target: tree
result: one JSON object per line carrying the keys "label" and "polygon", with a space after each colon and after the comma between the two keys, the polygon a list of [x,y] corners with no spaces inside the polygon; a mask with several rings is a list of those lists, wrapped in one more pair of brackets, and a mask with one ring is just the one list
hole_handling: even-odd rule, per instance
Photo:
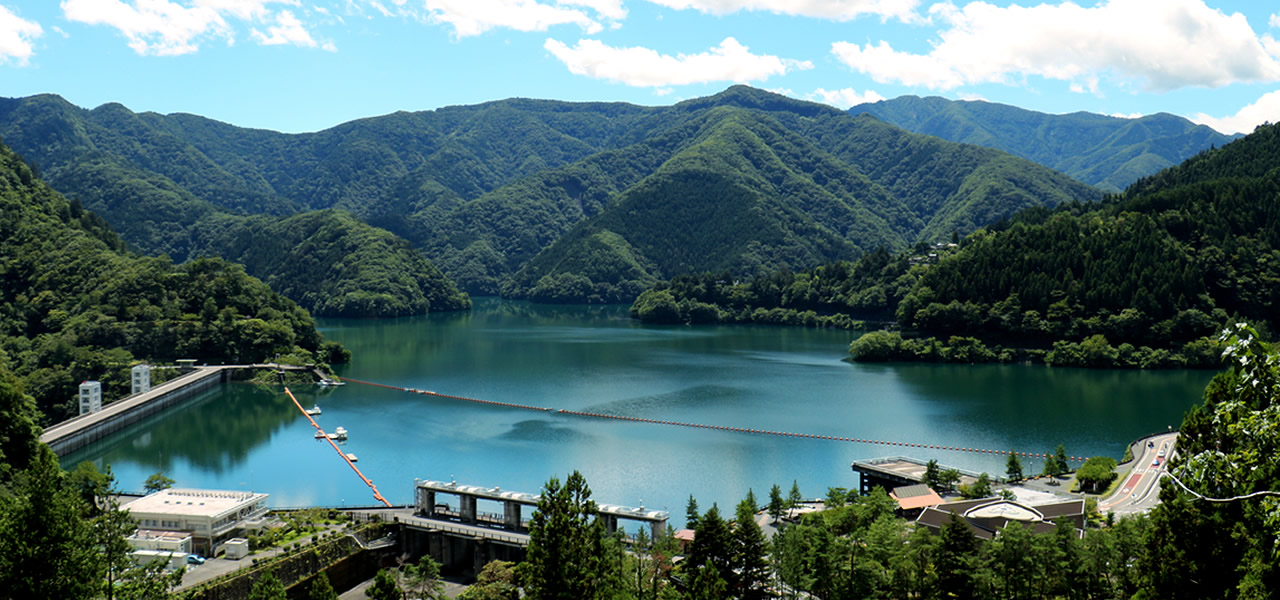
{"label": "tree", "polygon": [[782,497],[780,486],[774,484],[770,491],[768,508],[768,512],[775,526],[786,509],[786,503]]}
{"label": "tree", "polygon": [[[387,569],[379,569],[375,575],[373,584],[365,590],[365,596],[373,600],[402,600],[403,593],[396,581],[396,577]],[[282,594],[281,598],[285,598]]]}
{"label": "tree", "polygon": [[690,494],[686,508],[686,523],[685,527],[688,529],[697,529],[699,517],[700,515],[698,505],[696,500],[692,494]]}
{"label": "tree", "polygon": [[530,521],[529,540],[525,562],[518,567],[527,597],[535,599],[592,600],[606,596],[605,582],[615,562],[606,559],[604,527],[585,478],[575,470],[562,485],[555,476],[548,481]]}
{"label": "tree", "polygon": [[962,493],[965,498],[974,499],[985,498],[992,495],[992,490],[990,476],[983,471],[972,485],[967,486],[963,486]]}
{"label": "tree", "polygon": [[173,479],[166,476],[161,472],[157,472],[150,475],[144,483],[144,491],[148,494],[171,488],[175,482]]}
{"label": "tree", "polygon": [[733,568],[736,575],[737,582],[736,596],[744,600],[761,600],[770,596],[769,588],[770,572],[767,557],[769,553],[768,542],[755,519],[756,508],[749,497],[738,504],[732,536]]}
{"label": "tree", "polygon": [[827,508],[836,508],[845,505],[848,497],[848,489],[841,487],[829,487],[827,495],[823,505]]}
{"label": "tree", "polygon": [[753,489],[749,488],[745,499],[751,509],[751,513],[755,513],[759,511],[759,507],[758,502],[754,493]]}
{"label": "tree", "polygon": [[701,518],[693,540],[689,545],[686,564],[691,565],[710,565],[719,571],[721,577],[733,587],[733,542],[731,530],[721,516],[717,505],[713,505]]}
{"label": "tree", "polygon": [[516,583],[517,577],[513,563],[505,561],[492,561],[485,565],[477,577],[477,581],[458,596],[458,600],[519,600],[519,588]]}
{"label": "tree", "polygon": [[411,564],[404,567],[405,590],[409,598],[429,600],[442,600],[445,596],[444,584],[440,577],[440,566],[430,555],[423,555],[416,565]]}
{"label": "tree", "polygon": [[[252,586],[249,596],[249,600],[287,600],[287,594],[285,588],[273,571],[267,571],[255,580]],[[384,596],[382,597],[369,595],[376,600],[398,600],[398,596],[393,598]]]}
{"label": "tree", "polygon": [[48,446],[41,445],[29,468],[15,474],[12,484],[13,494],[0,494],[0,589],[13,598],[88,598],[94,596],[105,577],[104,566],[99,556],[92,524],[87,518],[88,507],[77,492],[63,485],[63,473]]}
{"label": "tree", "polygon": [[932,490],[941,491],[942,489],[939,465],[936,459],[931,459],[926,464],[926,469],[921,481]]}
{"label": "tree", "polygon": [[957,485],[961,478],[960,470],[953,468],[949,468],[941,471],[939,475],[939,484],[942,491],[948,492],[955,491]]}
{"label": "tree", "polygon": [[714,565],[707,563],[695,569],[692,575],[688,595],[689,600],[723,600],[728,597],[728,585]]}
{"label": "tree", "polygon": [[1114,458],[1103,456],[1090,457],[1077,471],[1076,476],[1082,488],[1096,493],[1115,479],[1117,475],[1114,470],[1117,464]]}
{"label": "tree", "polygon": [[332,586],[326,573],[321,571],[313,580],[309,589],[308,600],[338,600],[339,596]]}
{"label": "tree", "polygon": [[968,524],[963,521],[955,514],[951,514],[950,519],[942,527],[940,533],[940,542],[936,556],[937,582],[942,597],[974,598],[973,573],[973,561],[979,545],[979,540],[971,531]]}
{"label": "tree", "polygon": [[1067,473],[1070,471],[1070,467],[1064,444],[1059,443],[1055,451],[1055,458],[1058,471],[1057,475]]}
{"label": "tree", "polygon": [[1010,451],[1008,455],[1006,471],[1006,478],[1013,483],[1024,478],[1022,464],[1020,459],[1014,452]]}
{"label": "tree", "polygon": [[789,509],[794,509],[799,507],[803,501],[803,496],[802,496],[796,480],[793,480],[793,485],[790,490],[787,501],[787,505]]}

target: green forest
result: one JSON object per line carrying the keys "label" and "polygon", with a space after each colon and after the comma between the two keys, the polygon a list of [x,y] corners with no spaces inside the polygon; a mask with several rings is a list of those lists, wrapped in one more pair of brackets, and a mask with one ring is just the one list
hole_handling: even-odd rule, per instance
{"label": "green forest", "polygon": [[302,362],[342,362],[347,353],[337,342],[324,342],[308,312],[247,274],[241,266],[219,259],[199,259],[176,266],[167,259],[133,255],[101,218],[47,187],[19,155],[0,145],[0,365],[20,379],[25,394],[35,398],[38,424],[58,422],[74,415],[78,382],[91,379],[101,380],[106,398],[116,398],[129,393],[129,368],[143,360],[166,365],[179,358],[193,358],[202,362],[251,363],[277,358]]}
{"label": "green forest", "polygon": [[1280,127],[1265,126],[1243,139],[1196,156],[1181,165],[1136,182],[1124,193],[1097,204],[1065,203],[1053,209],[1031,208],[967,235],[955,248],[918,246],[898,255],[879,250],[854,263],[838,263],[794,274],[784,271],[737,282],[725,273],[678,277],[655,285],[639,297],[631,310],[638,319],[659,322],[754,321],[865,329],[868,321],[888,321],[893,330],[867,333],[850,345],[854,359],[978,362],[1035,360],[1061,366],[1128,367],[1216,367],[1222,349],[1214,336],[1226,325],[1240,321],[1255,323],[1266,336],[1275,330],[1280,276],[1280,169]]}
{"label": "green forest", "polygon": [[[290,134],[244,129],[195,116],[133,112],[116,103],[85,110],[52,95],[0,100],[0,137],[40,169],[51,186],[106,219],[132,249],[182,263],[203,256],[242,262],[251,274],[318,315],[381,316],[464,309],[468,302],[458,290],[551,302],[628,302],[659,280],[690,272],[728,270],[741,279],[779,269],[797,271],[840,260],[851,260],[880,246],[899,252],[921,239],[935,241],[973,230],[1028,207],[1097,200],[1101,193],[1059,173],[999,151],[912,134],[880,120],[737,85],[719,94],[662,107],[515,99],[363,119],[315,133]],[[270,251],[256,241],[279,238]],[[381,251],[355,251],[373,242]],[[280,251],[303,260],[280,261]]]}

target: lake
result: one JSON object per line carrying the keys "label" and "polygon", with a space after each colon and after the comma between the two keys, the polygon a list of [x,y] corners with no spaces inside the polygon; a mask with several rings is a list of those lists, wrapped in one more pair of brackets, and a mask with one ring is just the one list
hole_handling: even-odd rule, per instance
{"label": "lake", "polygon": [[[337,369],[343,377],[509,403],[667,420],[868,439],[1047,453],[1062,442],[1071,456],[1120,455],[1132,439],[1179,424],[1186,409],[1197,403],[1213,372],[1088,370],[1016,365],[853,364],[844,362],[851,332],[766,326],[653,326],[631,321],[624,306],[549,306],[478,297],[473,312],[386,320],[319,320],[324,334],[353,350],[354,361]],[[582,471],[598,502],[669,510],[678,528],[690,493],[705,511],[714,502],[729,511],[750,487],[763,502],[775,482],[787,493],[794,480],[806,497],[823,497],[829,486],[856,487],[851,461],[906,453],[946,465],[1003,475],[1003,456],[757,435],[590,418],[498,407],[352,384],[339,388],[305,387],[293,390],[304,406],[320,405],[319,423],[329,431],[340,425],[351,433],[343,451],[358,455],[358,466],[393,504],[411,503],[415,477],[537,493],[549,477]],[[313,428],[280,389],[228,383],[163,414],[65,458],[64,467],[86,460],[111,468],[122,490],[139,490],[148,475],[162,470],[182,487],[266,491],[273,507],[373,505],[371,492],[327,444],[313,440]],[[1042,464],[1026,459],[1024,470],[1038,472]]]}

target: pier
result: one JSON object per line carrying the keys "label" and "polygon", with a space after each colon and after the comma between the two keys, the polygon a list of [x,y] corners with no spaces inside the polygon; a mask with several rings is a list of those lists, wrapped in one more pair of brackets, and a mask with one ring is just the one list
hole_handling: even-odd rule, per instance
{"label": "pier", "polygon": [[89,445],[129,426],[225,382],[233,371],[243,369],[265,369],[316,372],[315,367],[267,364],[202,366],[181,365],[178,369],[187,371],[144,392],[129,396],[104,406],[101,411],[81,415],[49,427],[42,434],[40,440],[49,445],[57,455],[63,456]]}

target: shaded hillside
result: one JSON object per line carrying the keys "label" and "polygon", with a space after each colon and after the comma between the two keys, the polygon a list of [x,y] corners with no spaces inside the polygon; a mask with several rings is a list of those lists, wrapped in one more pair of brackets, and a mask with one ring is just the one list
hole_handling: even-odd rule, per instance
{"label": "shaded hillside", "polygon": [[342,349],[335,343],[324,343],[307,312],[243,272],[242,267],[219,260],[200,260],[176,267],[162,258],[144,258],[122,253],[120,243],[99,218],[50,189],[8,147],[0,146],[0,288],[0,361],[19,376],[49,422],[71,417],[78,381],[100,379],[108,399],[128,393],[130,367],[136,359],[169,362],[177,358],[244,363],[290,355],[303,362],[341,359]]}
{"label": "shaded hillside", "polygon": [[[645,284],[689,270],[728,269],[741,277],[777,268],[800,269],[856,255],[880,246],[898,250],[919,240],[949,239],[1028,207],[1099,198],[1100,192],[1054,172],[1003,153],[912,134],[875,120],[737,85],[720,94],[664,107],[517,99],[357,120],[321,132],[291,135],[243,129],[189,115],[134,114],[115,104],[86,111],[50,95],[0,101],[0,131],[46,170],[54,186],[81,199],[119,227],[125,240],[147,252],[178,257],[229,252],[274,286],[300,278],[272,256],[249,257],[255,244],[229,242],[232,228],[266,231],[266,219],[232,227],[229,215],[260,214],[276,218],[310,209],[342,208],[417,245],[466,291],[559,301],[629,301]],[[319,311],[420,305],[415,298],[401,297],[389,303],[364,301],[390,289],[406,291],[413,286],[380,284],[360,291],[362,300],[323,302],[317,294],[346,288],[338,279],[326,279],[322,286],[280,289]],[[370,263],[352,273],[395,271],[370,252],[350,256]]]}
{"label": "shaded hillside", "polygon": [[1206,126],[1195,124],[1181,117],[1163,113],[1129,119],[1084,112],[1056,115],[1037,112],[992,102],[949,100],[939,97],[902,96],[891,100],[862,104],[849,109],[852,114],[868,113],[881,120],[917,133],[935,136],[952,141],[996,148],[1056,169],[1084,182],[1108,191],[1120,191],[1138,179],[1177,164],[1203,150],[1225,144],[1238,137],[1221,134]]}
{"label": "shaded hillside", "polygon": [[362,223],[345,211],[322,210],[281,218],[262,216],[244,218],[228,216],[202,223],[192,236],[197,242],[196,254],[221,257],[243,264],[248,272],[259,277],[273,289],[317,315],[344,317],[390,317],[470,309],[470,299],[464,294],[417,250],[401,239],[385,231]]}

